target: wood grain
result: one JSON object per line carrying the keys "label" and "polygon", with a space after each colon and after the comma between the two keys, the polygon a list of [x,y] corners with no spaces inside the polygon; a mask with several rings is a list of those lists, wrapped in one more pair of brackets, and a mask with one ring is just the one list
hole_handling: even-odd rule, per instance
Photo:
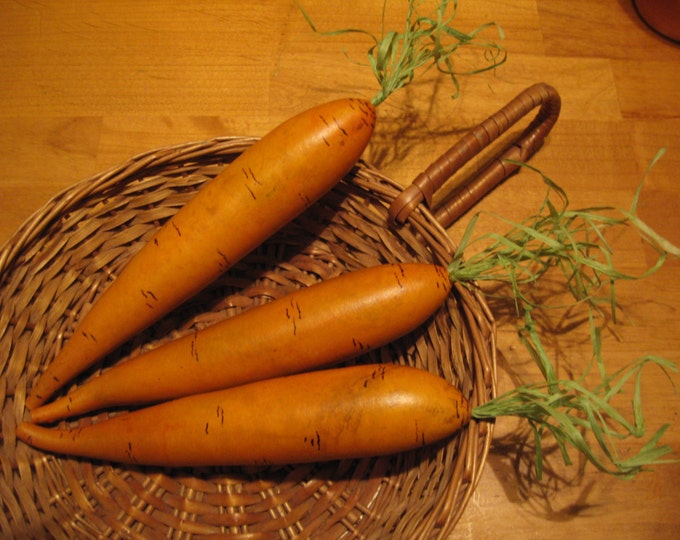
{"label": "wood grain", "polygon": [[[313,34],[292,2],[179,0],[74,2],[55,0],[43,2],[5,2],[0,20],[0,159],[4,170],[0,182],[0,242],[5,242],[28,217],[62,189],[148,149],[221,135],[261,135],[291,114],[321,101],[352,94],[370,97],[377,88],[368,69],[347,59],[362,61],[369,43],[356,34],[327,38]],[[431,72],[380,107],[380,124],[366,158],[404,185],[466,130],[487,117],[525,87],[540,80],[554,85],[563,97],[563,115],[543,149],[532,162],[567,190],[575,206],[608,204],[627,207],[650,161],[662,146],[668,150],[650,174],[639,205],[640,216],[676,244],[680,244],[678,173],[680,166],[680,47],[663,40],[639,21],[629,0],[555,2],[546,0],[462,0],[457,23],[465,31],[491,19],[503,27],[509,61],[496,72],[461,80],[461,97],[452,101],[449,81]],[[578,462],[566,468],[555,450],[549,448],[545,478],[537,480],[532,470],[532,438],[523,423],[504,418],[497,420],[497,435],[481,482],[452,538],[556,538],[677,538],[680,525],[677,501],[680,497],[680,464],[661,466],[628,482],[612,478]],[[618,297],[627,317],[604,333],[605,357],[612,371],[643,354],[658,354],[680,362],[680,263],[671,260],[658,274],[639,282],[621,284]],[[499,384],[502,391],[537,378],[536,371],[516,337],[516,322],[506,306],[496,305],[499,325]],[[680,450],[680,399],[664,375],[651,369],[644,380],[644,400],[650,433],[664,423],[671,423],[665,441]],[[525,171],[499,187],[475,209],[499,212],[511,219],[525,218],[542,199],[544,189],[537,176]],[[547,318],[548,344],[563,374],[580,373],[590,358],[585,325]],[[323,29],[353,26],[380,28],[381,1],[303,2]],[[654,260],[654,252],[626,233],[610,240],[625,269],[642,273]],[[402,13],[394,1],[386,12],[386,24],[400,29]],[[453,238],[460,236],[467,218],[450,228]],[[488,220],[481,230],[499,226]]]}

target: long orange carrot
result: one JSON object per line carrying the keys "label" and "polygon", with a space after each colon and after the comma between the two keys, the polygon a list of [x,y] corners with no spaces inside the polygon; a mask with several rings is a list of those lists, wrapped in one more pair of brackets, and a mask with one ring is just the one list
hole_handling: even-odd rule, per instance
{"label": "long orange carrot", "polygon": [[459,390],[444,379],[422,369],[388,364],[372,364],[324,370],[265,380],[221,391],[194,395],[112,417],[97,423],[71,429],[54,429],[23,422],[17,429],[17,436],[30,445],[51,452],[130,464],[179,467],[185,466],[260,465],[311,462],[389,454],[421,447],[451,436],[470,419],[470,405]]}
{"label": "long orange carrot", "polygon": [[32,389],[26,401],[27,408],[32,409],[42,404],[67,382],[130,338],[197,293],[280,228],[302,212],[330,189],[350,170],[365,149],[374,128],[376,110],[370,102],[360,99],[342,99],[316,107],[283,123],[247,150],[197,193],[195,197],[162,226],[155,236],[134,256],[82,319],[71,337]]}
{"label": "long orange carrot", "polygon": [[419,326],[444,302],[452,286],[445,268],[431,264],[409,263],[383,265],[357,270],[298,291],[173,341],[109,369],[68,394],[31,411],[32,422],[44,423],[108,407],[145,404],[234,386],[254,381],[308,370],[351,358],[394,340]]}

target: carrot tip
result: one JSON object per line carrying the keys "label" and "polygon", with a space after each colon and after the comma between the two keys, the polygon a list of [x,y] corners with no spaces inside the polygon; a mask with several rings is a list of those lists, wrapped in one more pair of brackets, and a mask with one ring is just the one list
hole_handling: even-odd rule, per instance
{"label": "carrot tip", "polygon": [[43,402],[43,401],[39,396],[35,396],[31,394],[31,395],[27,396],[25,403],[26,408],[30,411],[41,406]]}
{"label": "carrot tip", "polygon": [[16,431],[16,435],[18,439],[22,440],[24,442],[29,442],[31,437],[30,433],[31,431],[31,427],[33,424],[29,422],[21,422],[17,427]]}
{"label": "carrot tip", "polygon": [[45,418],[45,411],[43,406],[39,406],[31,410],[29,407],[30,417],[30,422],[35,423],[44,423],[50,419]]}

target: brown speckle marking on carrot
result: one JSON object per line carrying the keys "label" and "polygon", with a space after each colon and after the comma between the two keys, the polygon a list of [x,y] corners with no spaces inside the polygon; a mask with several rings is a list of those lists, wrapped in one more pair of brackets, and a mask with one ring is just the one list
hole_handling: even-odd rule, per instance
{"label": "brown speckle marking on carrot", "polygon": [[152,298],[153,300],[157,300],[159,299],[155,297],[157,296],[151,291],[142,289],[142,296],[145,298]]}
{"label": "brown speckle marking on carrot", "polygon": [[209,433],[209,422],[206,422],[205,425],[204,431],[207,436]]}
{"label": "brown speckle marking on carrot", "polygon": [[[352,99],[349,103],[350,108],[355,111],[355,104],[363,114],[362,118],[362,122],[369,127],[373,128],[375,125],[376,114],[374,109],[367,106],[365,102],[363,101]],[[370,121],[365,118],[368,117]]]}
{"label": "brown speckle marking on carrot", "polygon": [[327,140],[325,136],[323,136],[321,137],[326,146],[330,147],[331,145],[329,141]]}
{"label": "brown speckle marking on carrot", "polygon": [[357,340],[356,338],[352,338],[352,345],[354,349],[357,349],[361,351],[365,350],[369,348],[369,346],[361,341]]}
{"label": "brown speckle marking on carrot", "polygon": [[84,332],[86,331],[81,331],[81,334],[87,339],[97,342],[97,339],[95,335],[90,333]]}
{"label": "brown speckle marking on carrot", "polygon": [[302,201],[306,208],[308,208],[312,206],[313,202],[305,193],[300,192],[299,191],[298,196]]}
{"label": "brown speckle marking on carrot", "polygon": [[181,237],[182,236],[181,231],[179,227],[175,222],[171,220],[171,224],[175,230],[178,235],[179,236]]}
{"label": "brown speckle marking on carrot", "polygon": [[154,238],[153,241],[153,242],[155,246],[159,246],[159,242],[158,238]]}
{"label": "brown speckle marking on carrot", "polygon": [[379,380],[377,379],[383,380],[385,379],[386,367],[381,365],[371,372],[370,378],[364,379],[363,387],[366,388],[371,380]]}
{"label": "brown speckle marking on carrot", "polygon": [[251,181],[257,185],[262,185],[262,183],[255,175],[251,168],[246,169],[242,168],[242,172],[246,179],[246,181],[244,184],[246,188],[249,192],[254,201],[258,199],[254,191],[249,184]]}
{"label": "brown speckle marking on carrot", "polygon": [[445,269],[437,264],[436,268],[436,272],[441,279],[442,280],[437,282],[437,288],[450,289],[451,285],[450,277]]}
{"label": "brown speckle marking on carrot", "polygon": [[138,461],[134,455],[132,449],[132,445],[131,441],[128,441],[128,443],[127,447],[125,451],[129,461],[137,463],[136,462]]}
{"label": "brown speckle marking on carrot", "polygon": [[152,291],[148,290],[143,290],[143,289],[140,291],[143,297],[145,298],[147,307],[152,308],[156,307],[154,305],[158,300],[154,293]]}
{"label": "brown speckle marking on carrot", "polygon": [[293,328],[293,335],[297,335],[297,321],[302,319],[302,312],[299,304],[292,299],[289,304],[289,305],[285,310],[285,314],[286,318],[292,322]]}
{"label": "brown speckle marking on carrot", "polygon": [[53,374],[52,378],[55,382],[59,383],[60,382],[60,378],[54,375]]}
{"label": "brown speckle marking on carrot", "polygon": [[379,365],[377,369],[373,371],[371,376],[374,380],[379,378],[383,381],[385,379],[386,367],[382,365]]}
{"label": "brown speckle marking on carrot", "polygon": [[222,406],[218,405],[216,411],[216,415],[219,420],[221,425],[224,425],[225,416],[224,412],[224,408]]}
{"label": "brown speckle marking on carrot", "polygon": [[252,180],[255,184],[260,185],[262,185],[262,183],[256,176],[253,170],[249,167],[248,169],[242,168],[242,170],[247,179]]}
{"label": "brown speckle marking on carrot", "polygon": [[191,340],[190,347],[190,353],[195,362],[200,363],[200,359],[197,347],[198,330],[195,330]]}
{"label": "brown speckle marking on carrot", "polygon": [[402,279],[405,275],[404,269],[401,265],[397,265],[397,268],[400,270],[393,273],[398,285],[401,289],[404,289],[404,283],[403,285]]}
{"label": "brown speckle marking on carrot", "polygon": [[416,419],[415,424],[416,443],[421,445],[423,447],[427,446],[426,445],[426,441],[424,432],[421,431],[418,424],[417,420]]}
{"label": "brown speckle marking on carrot", "polygon": [[217,252],[222,262],[222,263],[219,265],[225,269],[229,268],[231,266],[231,262],[229,258],[227,257],[225,253],[218,249]]}
{"label": "brown speckle marking on carrot", "polygon": [[317,451],[321,451],[321,440],[320,435],[318,431],[315,431],[315,436],[313,437],[309,437],[305,436],[304,439],[305,442],[309,442],[310,446],[317,449]]}
{"label": "brown speckle marking on carrot", "polygon": [[335,117],[333,117],[333,120],[336,126],[342,134],[346,137],[348,136],[348,132],[343,128]]}

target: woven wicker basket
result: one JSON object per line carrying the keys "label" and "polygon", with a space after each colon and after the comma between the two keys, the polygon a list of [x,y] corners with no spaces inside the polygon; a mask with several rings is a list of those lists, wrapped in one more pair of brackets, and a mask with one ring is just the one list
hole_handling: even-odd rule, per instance
{"label": "woven wicker basket", "polygon": [[[283,467],[167,470],[127,467],[42,453],[16,441],[14,429],[24,415],[24,400],[33,380],[69,336],[75,322],[153,231],[233,158],[255,141],[250,138],[222,138],[148,152],[62,192],[28,221],[0,251],[0,340],[2,427],[0,537],[7,538],[196,538],[206,536],[252,539],[319,538],[425,538],[446,536],[457,522],[480,477],[492,436],[492,424],[473,422],[451,441],[415,452],[380,458]],[[447,264],[455,248],[444,227],[454,214],[436,217],[417,200],[430,198],[435,189],[422,186],[408,191],[362,162],[321,201],[257,249],[206,291],[116,352],[74,385],[107,366],[145,349],[310,284],[358,268],[394,261],[429,261]],[[457,384],[476,406],[495,394],[495,323],[478,289],[456,286],[450,299],[422,329],[358,360],[408,363],[437,373]],[[532,154],[556,119],[554,90],[541,85],[529,89],[484,127],[473,130],[445,159],[445,169],[457,168],[536,105],[543,105],[535,121],[521,136]],[[490,184],[455,199],[448,207],[469,206]],[[508,174],[503,170],[491,183]]]}

